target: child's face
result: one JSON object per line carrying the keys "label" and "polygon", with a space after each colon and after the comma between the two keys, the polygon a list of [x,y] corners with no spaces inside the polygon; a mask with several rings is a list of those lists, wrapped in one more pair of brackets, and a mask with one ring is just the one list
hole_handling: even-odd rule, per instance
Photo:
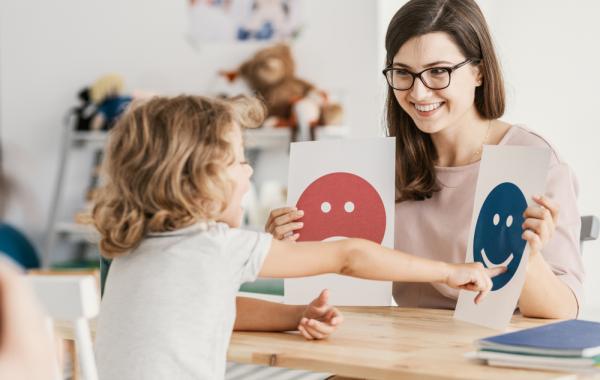
{"label": "child's face", "polygon": [[[439,90],[433,90],[425,86],[419,79],[415,78],[412,89],[402,91],[394,90],[396,98],[401,107],[407,112],[421,131],[430,134],[436,133],[460,124],[467,123],[475,117],[476,109],[474,104],[475,90],[481,83],[478,66],[468,64],[457,69],[451,73],[450,85],[446,88]],[[394,66],[404,68],[415,73],[431,67],[451,67],[472,57],[465,57],[449,35],[445,33],[439,32],[412,38],[402,45],[392,61]]]}
{"label": "child's face", "polygon": [[220,216],[219,221],[226,223],[231,227],[240,227],[243,215],[243,209],[241,205],[242,199],[244,195],[250,188],[250,178],[253,172],[252,168],[245,159],[242,136],[241,129],[236,123],[230,133],[230,136],[235,154],[235,161],[227,168],[227,172],[234,184],[233,192],[225,210]]}

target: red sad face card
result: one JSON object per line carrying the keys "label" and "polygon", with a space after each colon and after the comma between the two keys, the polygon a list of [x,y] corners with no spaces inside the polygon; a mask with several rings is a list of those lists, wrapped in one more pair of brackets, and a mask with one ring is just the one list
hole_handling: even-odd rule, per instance
{"label": "red sad face card", "polygon": [[[291,145],[288,187],[288,204],[305,212],[301,220],[304,224],[303,228],[295,232],[299,233],[299,241],[327,241],[348,238],[361,238],[393,248],[394,227],[395,165],[395,142],[393,138],[373,138],[356,140],[335,140],[295,143]],[[341,305],[389,306],[391,301],[391,282],[364,280],[334,275],[319,276],[285,280],[284,299],[286,303],[308,303],[324,288],[330,289],[330,303]]]}

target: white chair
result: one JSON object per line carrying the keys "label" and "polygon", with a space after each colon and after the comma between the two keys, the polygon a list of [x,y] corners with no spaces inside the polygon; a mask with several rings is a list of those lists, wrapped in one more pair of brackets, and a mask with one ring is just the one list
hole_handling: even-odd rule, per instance
{"label": "white chair", "polygon": [[53,321],[61,321],[73,323],[75,336],[74,336],[76,352],[80,365],[80,369],[83,380],[98,380],[97,371],[94,357],[93,346],[88,320],[95,317],[99,311],[99,298],[95,277],[88,275],[79,276],[71,275],[36,275],[27,277],[41,304],[47,313],[51,332],[53,334],[54,328]]}

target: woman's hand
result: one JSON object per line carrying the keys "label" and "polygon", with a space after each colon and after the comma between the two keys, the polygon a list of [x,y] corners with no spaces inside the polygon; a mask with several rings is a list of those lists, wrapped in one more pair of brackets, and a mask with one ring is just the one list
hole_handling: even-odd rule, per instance
{"label": "woman's hand", "polygon": [[273,235],[275,239],[282,240],[295,241],[300,237],[299,233],[292,233],[304,227],[302,222],[295,222],[303,216],[303,211],[293,207],[283,207],[271,211],[268,219],[265,225],[265,231]]}
{"label": "woman's hand", "polygon": [[307,340],[320,339],[324,339],[331,335],[336,330],[337,326],[343,322],[343,317],[338,309],[328,304],[329,291],[326,289],[321,292],[319,296],[312,301],[306,308],[303,313],[298,328],[300,332]]}
{"label": "woman's hand", "polygon": [[532,253],[533,254],[540,252],[551,238],[555,230],[558,218],[559,210],[559,206],[545,196],[535,196],[531,198],[539,205],[530,206],[526,209],[523,215],[525,220],[522,226],[523,230],[522,238],[528,242]]}
{"label": "woman's hand", "polygon": [[493,285],[491,278],[492,278],[506,271],[507,267],[498,267],[490,269],[486,268],[479,262],[474,263],[458,264],[449,264],[449,271],[445,283],[451,287],[473,291],[478,291],[479,293],[474,300],[476,304],[480,303],[490,291]]}

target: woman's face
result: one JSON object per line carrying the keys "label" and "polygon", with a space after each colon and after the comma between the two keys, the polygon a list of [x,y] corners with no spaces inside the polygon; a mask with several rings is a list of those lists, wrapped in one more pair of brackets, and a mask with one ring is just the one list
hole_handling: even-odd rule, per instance
{"label": "woman's face", "polygon": [[[421,131],[429,134],[433,134],[455,125],[467,122],[477,115],[474,103],[476,86],[481,85],[481,78],[478,66],[468,64],[452,71],[450,84],[447,88],[440,90],[432,90],[426,86],[416,77],[412,88],[404,91],[394,90],[395,96],[399,104],[410,116]],[[417,73],[432,67],[452,67],[468,59],[478,57],[465,57],[448,34],[441,32],[427,34],[413,38],[404,43],[393,58],[393,67],[405,69],[413,73]]]}

